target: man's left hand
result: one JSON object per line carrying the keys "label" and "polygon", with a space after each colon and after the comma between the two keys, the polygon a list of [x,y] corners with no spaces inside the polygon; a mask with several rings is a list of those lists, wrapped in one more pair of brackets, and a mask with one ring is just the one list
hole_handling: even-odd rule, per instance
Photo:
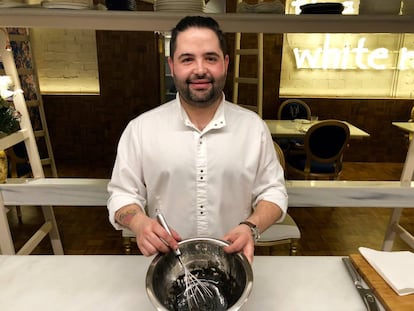
{"label": "man's left hand", "polygon": [[231,243],[229,246],[224,247],[224,251],[228,253],[242,252],[247,258],[252,265],[254,254],[254,241],[249,227],[245,225],[239,225],[234,228],[228,233],[222,239]]}

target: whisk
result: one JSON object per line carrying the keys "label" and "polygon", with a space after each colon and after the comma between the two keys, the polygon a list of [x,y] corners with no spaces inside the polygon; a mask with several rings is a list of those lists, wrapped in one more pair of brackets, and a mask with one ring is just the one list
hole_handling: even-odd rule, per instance
{"label": "whisk", "polygon": [[[200,310],[200,304],[205,305],[209,305],[211,301],[213,304],[214,295],[213,291],[209,287],[209,281],[204,279],[200,279],[193,274],[184,264],[181,259],[182,254],[179,248],[175,249],[177,250],[173,250],[184,272],[184,285],[185,289],[183,293],[186,303],[189,309]],[[167,223],[163,214],[158,212],[156,216],[158,221],[171,236],[172,234]]]}

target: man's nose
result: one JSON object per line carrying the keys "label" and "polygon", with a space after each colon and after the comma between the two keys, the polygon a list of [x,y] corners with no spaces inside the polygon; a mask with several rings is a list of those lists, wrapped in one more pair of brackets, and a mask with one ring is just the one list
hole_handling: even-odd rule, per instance
{"label": "man's nose", "polygon": [[202,74],[206,72],[207,70],[206,65],[205,67],[205,62],[202,60],[200,60],[195,63],[195,65],[194,72],[198,74]]}

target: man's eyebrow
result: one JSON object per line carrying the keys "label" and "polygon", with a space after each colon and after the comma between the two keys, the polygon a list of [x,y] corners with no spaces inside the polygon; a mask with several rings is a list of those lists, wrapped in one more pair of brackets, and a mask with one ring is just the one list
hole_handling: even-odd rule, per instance
{"label": "man's eyebrow", "polygon": [[[194,54],[190,53],[183,53],[179,55],[178,54],[177,59],[180,59],[190,57],[194,57]],[[204,57],[208,56],[209,57],[214,56],[218,57],[220,54],[217,52],[211,51],[213,52],[207,52],[203,54]]]}
{"label": "man's eyebrow", "polygon": [[208,52],[203,55],[207,56],[219,56],[219,53],[215,52]]}
{"label": "man's eyebrow", "polygon": [[188,57],[193,57],[194,55],[195,54],[187,53],[183,53],[179,55],[178,56],[177,58],[180,58],[178,59]]}

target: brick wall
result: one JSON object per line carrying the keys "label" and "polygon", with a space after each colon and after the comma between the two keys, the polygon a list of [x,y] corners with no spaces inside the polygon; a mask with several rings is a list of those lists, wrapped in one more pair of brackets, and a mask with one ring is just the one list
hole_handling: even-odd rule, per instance
{"label": "brick wall", "polygon": [[99,93],[98,68],[97,60],[95,30],[53,29],[32,29],[31,34],[32,49],[35,57],[39,79],[41,92],[44,94],[51,93]]}

